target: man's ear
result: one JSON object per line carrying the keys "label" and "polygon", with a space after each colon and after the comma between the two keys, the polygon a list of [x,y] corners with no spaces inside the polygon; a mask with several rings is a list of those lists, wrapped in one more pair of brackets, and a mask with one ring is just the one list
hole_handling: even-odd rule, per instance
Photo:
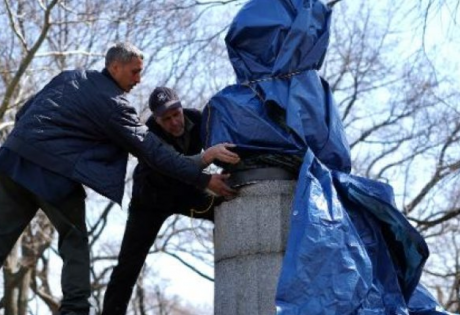
{"label": "man's ear", "polygon": [[117,74],[119,70],[120,64],[119,66],[119,62],[115,61],[113,61],[108,68],[108,70],[113,76]]}

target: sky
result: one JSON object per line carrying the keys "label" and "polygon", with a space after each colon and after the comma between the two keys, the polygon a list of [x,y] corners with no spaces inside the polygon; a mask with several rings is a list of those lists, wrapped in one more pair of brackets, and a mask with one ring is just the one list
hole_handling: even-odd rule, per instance
{"label": "sky", "polygon": [[[202,315],[212,314],[214,290],[213,283],[197,275],[172,258],[161,254],[149,255],[148,261],[148,265],[156,270],[161,276],[162,281],[166,281],[168,284],[167,292],[178,297],[186,303],[203,307],[205,312]],[[436,66],[441,65],[440,69],[447,69],[443,63],[448,63],[451,70],[458,66],[458,62],[454,64],[450,63],[448,58],[433,58],[441,54],[447,56],[455,56],[458,54],[460,42],[458,36],[452,36],[452,29],[453,25],[446,20],[446,12],[442,11],[440,14],[430,17],[428,26],[424,38],[428,56],[432,59]],[[416,49],[418,45],[422,45],[421,36],[421,29],[414,27],[413,22],[416,18],[416,12],[411,12],[415,15],[410,18],[406,15],[400,15],[397,21],[399,28],[401,31],[398,35],[401,42],[401,49],[410,55],[412,49]],[[381,12],[385,12],[385,7],[391,0],[386,1],[379,1]],[[351,1],[343,0],[349,5],[351,5]],[[213,270],[210,268],[208,274],[212,274]],[[187,220],[190,225],[193,223]],[[227,10],[226,15],[230,14]],[[405,11],[401,9],[401,13]]]}
{"label": "sky", "polygon": [[[161,280],[168,283],[168,293],[176,296],[185,302],[202,307],[205,312],[199,315],[212,314],[213,300],[213,283],[197,275],[172,258],[161,254],[149,255],[148,261],[148,265],[156,270],[161,276]],[[425,38],[425,43],[430,54],[435,50],[437,55],[442,54],[446,58],[434,58],[433,62],[442,69],[447,69],[458,73],[459,69],[459,64],[456,60],[460,49],[460,37],[457,32],[452,32],[452,29],[456,27],[451,22],[447,22],[448,12],[443,10],[439,15],[434,16],[430,19]],[[113,210],[114,214],[110,232],[111,238],[115,238],[121,239],[126,218],[126,213],[127,205],[123,204],[123,209],[117,208]],[[410,31],[401,35],[402,41],[406,43],[408,49],[415,46],[413,41],[418,42],[420,38],[419,34],[415,36]],[[55,266],[57,280],[59,277],[59,268],[61,263],[58,259]],[[350,4],[355,0],[344,0],[342,1]],[[379,4],[383,6],[388,1],[379,1]],[[54,288],[59,289],[58,280]],[[399,21],[403,26],[405,22],[404,19]],[[212,274],[213,270],[210,268],[208,274]],[[185,223],[192,224],[189,219]],[[227,10],[226,14],[230,14]]]}

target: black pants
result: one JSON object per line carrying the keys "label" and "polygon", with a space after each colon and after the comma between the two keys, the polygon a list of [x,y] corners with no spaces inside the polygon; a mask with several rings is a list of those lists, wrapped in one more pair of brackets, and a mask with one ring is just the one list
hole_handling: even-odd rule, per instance
{"label": "black pants", "polygon": [[[173,191],[169,190],[159,191],[157,190],[145,189],[138,194],[134,188],[133,196],[130,207],[126,226],[118,259],[118,264],[114,267],[104,298],[102,315],[125,315],[136,282],[150,249],[153,244],[164,221],[172,214],[181,214],[190,216],[190,209],[206,209],[213,201],[211,197],[191,186],[188,187],[181,189],[175,187]],[[195,217],[213,220],[213,208],[209,211],[203,214],[194,214]]]}
{"label": "black pants", "polygon": [[59,235],[58,248],[59,254],[63,260],[61,283],[63,294],[60,310],[61,314],[73,312],[84,315],[89,313],[90,281],[89,258],[88,238],[85,220],[85,194],[83,188],[77,190],[58,206],[51,205],[12,180],[7,176],[0,174],[0,264],[2,265],[21,234],[33,218],[39,209],[43,210],[56,229]]}

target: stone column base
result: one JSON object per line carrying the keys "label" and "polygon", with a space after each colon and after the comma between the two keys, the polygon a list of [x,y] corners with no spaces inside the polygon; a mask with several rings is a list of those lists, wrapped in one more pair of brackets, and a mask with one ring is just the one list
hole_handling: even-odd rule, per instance
{"label": "stone column base", "polygon": [[214,315],[264,315],[275,314],[275,293],[288,236],[291,207],[296,181],[292,180],[269,180],[242,187],[237,198],[223,204],[215,210],[215,292]]}

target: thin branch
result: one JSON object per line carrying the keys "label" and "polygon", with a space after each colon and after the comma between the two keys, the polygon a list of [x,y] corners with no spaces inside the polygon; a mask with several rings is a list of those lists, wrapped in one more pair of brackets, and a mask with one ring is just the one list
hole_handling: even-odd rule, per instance
{"label": "thin branch", "polygon": [[424,220],[417,219],[412,217],[409,217],[409,221],[410,220],[416,223],[420,226],[423,226],[422,230],[426,230],[432,227],[440,224],[454,218],[458,216],[460,216],[460,209],[454,209],[454,210],[447,212],[442,216],[437,219],[428,221]]}
{"label": "thin branch", "polygon": [[194,272],[206,279],[210,281],[214,282],[214,279],[211,277],[205,274],[199,270],[194,266],[187,262],[183,259],[177,255],[173,253],[166,251],[164,251],[164,253],[176,259]]}
{"label": "thin branch", "polygon": [[73,51],[52,51],[44,53],[38,53],[34,56],[37,57],[62,57],[74,55],[79,55],[93,57],[104,57],[104,53],[93,53],[85,51],[77,50]]}
{"label": "thin branch", "polygon": [[12,12],[11,7],[8,0],[4,0],[5,5],[7,10],[9,20],[12,27],[14,33],[17,37],[21,43],[23,47],[24,51],[28,51],[27,43],[25,39],[16,22]]}
{"label": "thin branch", "polygon": [[2,130],[14,125],[14,121],[8,121],[6,122],[0,123],[0,133]]}
{"label": "thin branch", "polygon": [[40,35],[35,43],[32,47],[28,52],[22,61],[18,70],[10,83],[7,88],[5,92],[3,100],[0,106],[0,119],[2,119],[7,109],[15,90],[19,84],[21,78],[26,71],[27,68],[32,61],[36,53],[45,39],[51,26],[51,12],[53,8],[60,0],[52,0],[46,9],[44,16],[44,24]]}

